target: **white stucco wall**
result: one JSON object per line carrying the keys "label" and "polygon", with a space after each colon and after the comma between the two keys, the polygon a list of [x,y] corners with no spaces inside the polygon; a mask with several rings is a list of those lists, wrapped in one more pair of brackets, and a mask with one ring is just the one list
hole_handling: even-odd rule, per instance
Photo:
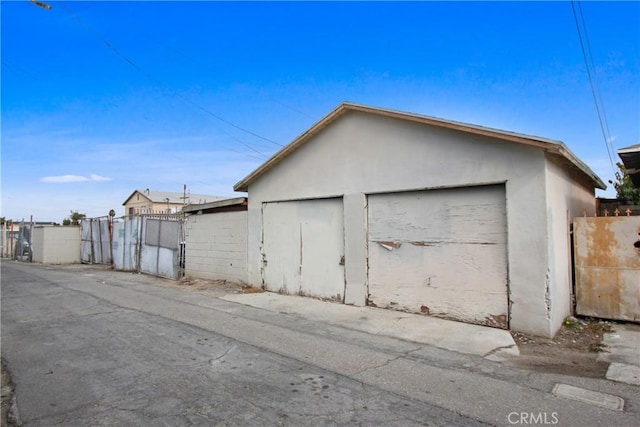
{"label": "white stucco wall", "polygon": [[550,322],[550,328],[549,335],[554,335],[560,328],[564,319],[572,313],[572,279],[570,225],[573,218],[585,214],[592,216],[595,211],[595,204],[594,191],[584,184],[580,178],[573,175],[563,166],[561,160],[555,156],[547,156],[546,161],[547,228],[547,237],[549,264],[548,278],[545,286],[547,310]]}
{"label": "white stucco wall", "polygon": [[238,282],[247,282],[247,211],[192,215],[186,218],[186,255],[185,274],[189,277],[219,280],[228,280]]}
{"label": "white stucco wall", "polygon": [[[514,143],[385,117],[350,111],[316,135],[249,186],[248,237],[248,282],[255,286],[261,286],[261,208],[262,202],[335,196],[354,197],[354,203],[345,203],[345,232],[345,242],[350,242],[349,229],[361,243],[363,227],[353,225],[363,217],[360,195],[385,192],[501,183],[505,183],[507,214],[508,262],[512,329],[544,335],[551,334],[551,319],[545,307],[545,285],[549,268],[547,253],[549,248],[546,215],[546,160],[542,150]],[[356,287],[351,303],[356,303],[362,293],[362,260],[366,258],[366,245],[354,244],[346,248],[352,255],[346,254],[347,297],[353,283]],[[351,283],[349,271],[353,271],[356,279]]]}
{"label": "white stucco wall", "polygon": [[75,226],[53,227],[44,227],[38,226],[33,229],[32,243],[33,255],[33,261],[48,264],[65,264],[80,263],[80,227]]}

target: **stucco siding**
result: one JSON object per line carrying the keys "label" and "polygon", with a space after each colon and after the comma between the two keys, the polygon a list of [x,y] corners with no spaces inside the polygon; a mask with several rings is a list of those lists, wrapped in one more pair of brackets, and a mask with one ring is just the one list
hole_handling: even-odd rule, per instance
{"label": "stucco siding", "polygon": [[[260,253],[262,230],[262,202],[344,196],[345,200],[351,197],[389,192],[495,184],[503,184],[505,188],[507,219],[507,245],[511,314],[510,322],[512,329],[549,335],[550,320],[544,306],[548,243],[546,215],[545,158],[541,149],[467,133],[357,112],[346,112],[342,117],[320,132],[249,186],[248,237],[248,281],[255,286],[261,286],[261,264]],[[367,245],[346,245],[352,256],[346,258],[346,272],[359,270],[356,264],[367,258]],[[347,229],[358,230],[353,221],[362,221],[362,212],[357,209],[348,210],[345,206],[345,224],[351,224]],[[361,276],[347,273],[346,295],[350,294],[350,277],[357,277],[357,287],[362,288]]]}
{"label": "stucco siding", "polygon": [[32,242],[33,256],[33,261],[48,264],[65,264],[80,263],[80,245],[81,241],[80,234],[80,228],[76,226],[66,226],[62,227],[35,227],[33,230]]}
{"label": "stucco siding", "polygon": [[185,274],[189,277],[219,280],[228,280],[238,282],[247,282],[247,211],[192,215],[186,218],[186,255]]}
{"label": "stucco siding", "polygon": [[556,156],[546,156],[547,234],[549,261],[549,268],[546,286],[547,290],[546,307],[550,322],[550,328],[549,335],[554,335],[560,328],[565,317],[572,314],[572,269],[570,227],[573,218],[584,214],[593,215],[595,207],[594,192],[584,185],[566,169]]}

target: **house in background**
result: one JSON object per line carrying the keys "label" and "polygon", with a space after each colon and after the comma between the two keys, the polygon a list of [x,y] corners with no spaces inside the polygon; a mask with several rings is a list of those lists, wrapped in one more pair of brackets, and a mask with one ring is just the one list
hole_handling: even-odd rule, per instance
{"label": "house in background", "polygon": [[233,187],[237,191],[248,192],[248,284],[281,293],[312,296],[360,306],[367,305],[420,313],[552,337],[572,310],[572,281],[570,231],[571,218],[595,211],[594,188],[605,189],[604,183],[561,142],[442,119],[348,103],[342,104]]}
{"label": "house in background", "polygon": [[171,192],[151,190],[147,188],[144,190],[136,190],[127,198],[123,204],[125,211],[124,215],[163,213],[176,213],[181,212],[184,206],[192,204],[201,204],[226,199],[226,197],[192,194],[188,192]]}
{"label": "house in background", "polygon": [[636,188],[640,188],[640,144],[636,144],[631,146],[622,148],[617,151],[619,156],[624,164],[626,170],[629,177]]}

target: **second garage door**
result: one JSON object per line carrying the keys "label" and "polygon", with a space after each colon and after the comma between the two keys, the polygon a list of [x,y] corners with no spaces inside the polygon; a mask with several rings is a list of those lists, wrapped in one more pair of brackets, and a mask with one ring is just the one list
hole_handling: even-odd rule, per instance
{"label": "second garage door", "polygon": [[370,195],[368,212],[369,228],[369,301],[371,305],[450,318],[483,325],[508,328],[508,290],[506,205],[504,185],[485,186]]}
{"label": "second garage door", "polygon": [[341,198],[321,199],[263,203],[262,278],[266,290],[289,294],[303,295],[343,302],[345,289],[344,262],[343,204]]}

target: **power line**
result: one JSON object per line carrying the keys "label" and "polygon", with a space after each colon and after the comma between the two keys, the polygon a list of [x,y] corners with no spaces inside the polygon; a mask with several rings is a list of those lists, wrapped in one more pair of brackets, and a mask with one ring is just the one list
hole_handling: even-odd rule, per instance
{"label": "power line", "polygon": [[596,92],[597,97],[599,101],[603,119],[604,124],[607,136],[607,141],[612,152],[614,151],[612,143],[612,138],[610,133],[604,101],[600,87],[598,78],[597,67],[595,67],[595,64],[586,25],[580,1],[578,3],[578,7],[584,32],[586,42],[587,50],[593,71],[594,80]]}
{"label": "power line", "polygon": [[[571,3],[573,14],[579,38],[581,48],[589,81],[594,102],[601,130],[613,172],[616,173],[616,169],[612,154],[613,148],[610,139],[609,131],[604,109],[604,105],[602,101],[599,104],[596,88],[597,83],[593,83],[596,79],[595,72],[595,67],[593,64],[593,59],[587,33],[586,26],[579,1],[578,3],[583,29],[591,60],[591,64],[586,52],[579,20],[576,12],[575,1],[572,0]],[[594,75],[592,77],[591,69],[593,67]]]}
{"label": "power line", "polygon": [[[186,103],[198,109],[204,113],[234,128],[275,145],[279,147],[283,147],[283,145],[248,129],[247,129],[225,119],[199,104],[179,93],[170,90],[167,85],[163,84],[142,69],[139,65],[126,55],[119,50],[97,31],[90,26],[76,14],[69,9],[62,1],[60,4],[66,12],[76,20],[87,30],[91,33],[107,47],[131,66],[137,71],[148,79],[154,84],[165,88],[172,93],[172,95]],[[264,157],[269,157],[245,143],[225,132],[235,140],[241,143]]]}
{"label": "power line", "polygon": [[[212,66],[199,60],[179,49],[163,41],[161,41],[147,33],[146,37],[167,51],[183,57],[199,67],[206,69],[210,71],[217,72],[217,70],[211,67]],[[284,108],[311,119],[315,119],[314,117],[297,108],[290,105],[286,104],[279,100],[274,98],[260,89],[257,94]],[[103,9],[96,7],[94,3],[88,3],[86,4],[93,8],[96,12],[108,17],[112,20],[122,23],[121,19],[108,12]]]}

